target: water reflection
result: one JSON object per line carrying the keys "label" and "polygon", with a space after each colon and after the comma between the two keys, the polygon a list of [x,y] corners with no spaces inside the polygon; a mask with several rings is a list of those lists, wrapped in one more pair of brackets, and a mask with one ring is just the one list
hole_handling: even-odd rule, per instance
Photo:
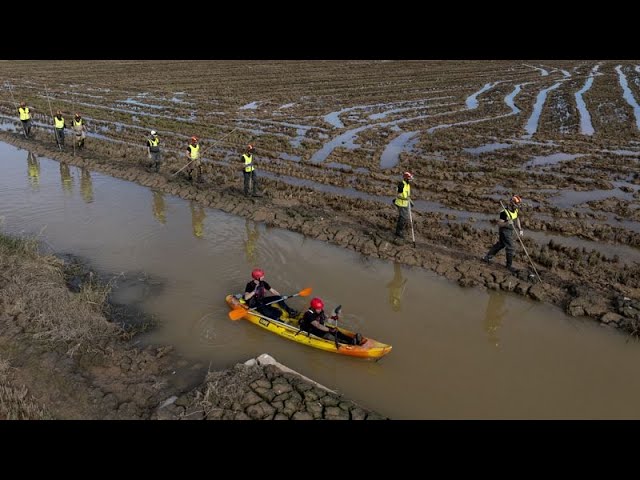
{"label": "water reflection", "polygon": [[402,299],[408,279],[404,278],[403,277],[400,263],[394,262],[394,277],[387,285],[389,292],[389,302],[394,312],[400,312],[402,309]]}
{"label": "water reflection", "polygon": [[156,190],[152,190],[153,196],[153,214],[156,219],[162,224],[166,224],[166,208],[163,193]]}
{"label": "water reflection", "polygon": [[190,206],[192,218],[192,225],[193,235],[197,238],[203,238],[203,221],[206,215],[204,209],[204,207],[190,200]]}
{"label": "water reflection", "polygon": [[73,180],[71,174],[70,169],[68,164],[64,162],[60,162],[59,166],[61,179],[62,188],[65,193],[72,194],[73,186]]}
{"label": "water reflection", "polygon": [[29,151],[27,156],[28,174],[28,178],[29,182],[35,189],[39,187],[40,169],[40,164],[38,159],[35,154]]}
{"label": "water reflection", "polygon": [[249,265],[257,265],[257,255],[256,251],[257,243],[259,237],[259,233],[258,226],[255,222],[247,219],[245,223],[246,233],[245,248],[246,260]]}
{"label": "water reflection", "polygon": [[484,325],[484,329],[487,334],[487,338],[492,345],[499,347],[499,343],[498,330],[499,330],[506,312],[505,301],[506,296],[504,294],[494,291],[490,291],[487,305],[485,313]]}
{"label": "water reflection", "polygon": [[82,167],[81,172],[80,187],[83,200],[87,203],[93,203],[93,186],[91,177],[90,172],[86,167]]}

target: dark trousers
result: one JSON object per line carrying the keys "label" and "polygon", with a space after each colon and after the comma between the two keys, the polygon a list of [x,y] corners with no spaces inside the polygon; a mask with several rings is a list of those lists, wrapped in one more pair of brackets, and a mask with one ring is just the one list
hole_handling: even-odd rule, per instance
{"label": "dark trousers", "polygon": [[58,145],[63,146],[64,146],[65,138],[65,133],[63,128],[55,128],[56,142],[57,140]]}
{"label": "dark trousers", "polygon": [[31,128],[31,119],[27,119],[29,120],[21,120],[24,131],[27,137],[30,136]]}
{"label": "dark trousers", "polygon": [[264,305],[268,303],[275,302],[283,297],[281,296],[268,296],[270,297],[265,297],[258,301],[250,302],[249,306],[256,309],[259,312],[264,315],[274,319],[279,319],[283,311],[275,306],[277,305],[287,312],[290,316],[297,312],[290,307],[284,300],[270,305]]}
{"label": "dark trousers", "polygon": [[506,266],[511,268],[515,249],[514,234],[513,229],[509,226],[510,227],[499,228],[499,239],[497,243],[493,245],[487,254],[488,259],[495,256],[498,252],[504,248],[506,252]]}
{"label": "dark trousers", "polygon": [[309,333],[324,339],[335,341],[335,336],[338,335],[338,343],[349,344],[349,345],[354,344],[354,340],[350,337],[337,330],[335,332],[326,332],[322,330],[316,328],[310,325]]}
{"label": "dark trousers", "polygon": [[409,218],[408,207],[401,207],[396,205],[399,214],[397,219],[395,235],[399,237],[404,237],[404,231],[408,222],[409,222]]}
{"label": "dark trousers", "polygon": [[150,168],[156,172],[159,172],[160,160],[160,153],[159,151],[157,152],[150,152],[151,160]]}
{"label": "dark trousers", "polygon": [[252,194],[257,194],[257,176],[255,170],[250,172],[243,171],[244,181],[244,195],[248,197],[250,188],[249,184],[251,183],[252,189]]}

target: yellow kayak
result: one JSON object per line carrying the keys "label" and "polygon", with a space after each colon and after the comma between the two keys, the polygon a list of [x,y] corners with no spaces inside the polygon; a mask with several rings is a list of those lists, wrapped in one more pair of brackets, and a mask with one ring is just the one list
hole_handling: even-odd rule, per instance
{"label": "yellow kayak", "polygon": [[[242,318],[266,330],[293,341],[326,351],[354,357],[378,359],[389,353],[393,347],[364,336],[360,345],[352,345],[339,343],[337,348],[334,340],[328,340],[298,329],[298,318],[290,318],[284,310],[280,320],[274,320],[248,308],[243,299],[241,294],[235,295],[226,295],[226,302],[232,310],[240,308],[244,308],[248,311]],[[339,327],[340,332],[352,338],[356,336],[354,332]]]}

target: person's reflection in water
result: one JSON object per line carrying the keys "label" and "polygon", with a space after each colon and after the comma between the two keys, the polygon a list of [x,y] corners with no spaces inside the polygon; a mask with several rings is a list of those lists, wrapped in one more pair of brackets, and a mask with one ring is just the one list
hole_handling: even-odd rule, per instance
{"label": "person's reflection in water", "polygon": [[163,194],[159,191],[153,190],[153,214],[156,219],[162,224],[166,224],[166,219],[165,204]]}
{"label": "person's reflection in water", "polygon": [[90,175],[90,171],[85,167],[82,167],[81,172],[81,178],[80,182],[81,186],[81,193],[83,198],[86,203],[93,203],[93,191],[92,180]]}
{"label": "person's reflection in water", "polygon": [[28,174],[28,179],[32,187],[39,187],[40,166],[39,161],[35,154],[29,151],[27,156]]}
{"label": "person's reflection in water", "polygon": [[205,214],[204,207],[190,200],[190,206],[192,217],[192,225],[193,235],[197,238],[203,238],[203,221],[206,215]]}
{"label": "person's reflection in water", "polygon": [[502,293],[494,291],[490,291],[485,315],[484,328],[490,343],[498,347],[500,343],[498,335],[498,331],[501,325],[503,319],[506,313],[505,303],[506,295]]}
{"label": "person's reflection in water", "polygon": [[247,219],[245,223],[246,229],[245,252],[248,265],[257,265],[257,256],[256,252],[257,242],[259,237],[259,233],[258,226],[255,222]]}
{"label": "person's reflection in water", "polygon": [[62,187],[64,192],[71,194],[73,187],[73,182],[69,166],[66,162],[60,162],[60,171]]}
{"label": "person's reflection in water", "polygon": [[389,292],[389,301],[393,311],[400,312],[402,307],[401,303],[405,288],[408,279],[402,277],[401,267],[399,263],[394,262],[394,277],[387,285]]}

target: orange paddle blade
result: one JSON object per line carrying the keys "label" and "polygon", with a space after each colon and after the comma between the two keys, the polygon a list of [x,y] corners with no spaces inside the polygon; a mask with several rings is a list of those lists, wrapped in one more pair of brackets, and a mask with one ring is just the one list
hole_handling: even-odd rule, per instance
{"label": "orange paddle blade", "polygon": [[307,296],[311,294],[312,290],[312,288],[310,287],[305,289],[304,289],[299,292],[298,295],[301,296]]}
{"label": "orange paddle blade", "polygon": [[228,316],[229,314],[230,319],[235,321],[241,319],[247,313],[246,309],[239,307],[241,308],[236,308],[230,311],[229,310]]}

